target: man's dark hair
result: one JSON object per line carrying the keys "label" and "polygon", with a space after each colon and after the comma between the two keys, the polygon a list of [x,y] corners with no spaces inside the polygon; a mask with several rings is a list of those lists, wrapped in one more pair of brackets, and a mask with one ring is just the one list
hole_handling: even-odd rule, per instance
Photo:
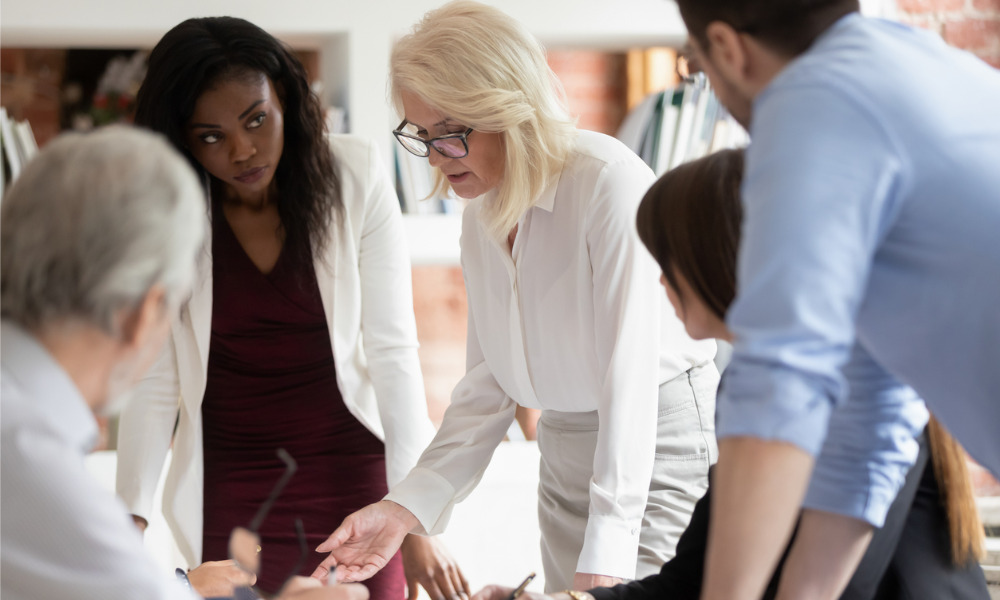
{"label": "man's dark hair", "polygon": [[695,38],[702,49],[707,51],[709,44],[705,31],[711,22],[718,21],[726,23],[738,31],[751,35],[773,50],[789,57],[797,56],[809,48],[815,40],[835,22],[846,14],[859,11],[859,0],[676,0],[690,35]]}

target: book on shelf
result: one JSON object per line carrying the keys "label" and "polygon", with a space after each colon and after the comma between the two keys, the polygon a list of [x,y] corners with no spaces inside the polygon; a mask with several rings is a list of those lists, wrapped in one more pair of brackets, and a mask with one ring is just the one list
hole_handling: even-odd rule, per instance
{"label": "book on shelf", "polygon": [[704,91],[700,85],[694,84],[687,84],[682,87],[683,93],[677,127],[677,132],[672,149],[670,151],[670,157],[668,169],[672,169],[687,160],[688,150],[699,104],[700,99]]}
{"label": "book on shelf", "polygon": [[6,161],[3,157],[4,150],[0,147],[0,203],[2,201],[8,178]]}
{"label": "book on shelf", "polygon": [[25,164],[37,154],[38,148],[30,123],[26,120],[16,121],[7,113],[6,109],[0,107],[0,157],[2,164],[0,168],[0,193],[19,176]]}
{"label": "book on shelf", "polygon": [[662,122],[663,116],[663,94],[659,94],[655,99],[649,125],[643,133],[642,142],[640,147],[639,154],[647,164],[655,164],[658,159],[658,154],[661,148],[660,139],[660,127],[657,125]]}
{"label": "book on shelf", "polygon": [[688,156],[692,159],[703,156],[709,153],[714,135],[714,131],[719,122],[719,112],[721,105],[715,95],[709,92],[704,93],[705,101],[701,122],[697,122],[693,132],[690,145],[688,151]]}
{"label": "book on shelf", "polygon": [[440,212],[427,205],[433,202],[430,198],[433,185],[433,178],[426,158],[415,156],[398,145],[394,143],[396,160],[399,173],[399,192],[403,213],[414,214],[430,212]]}
{"label": "book on shelf", "polygon": [[[713,152],[728,148],[739,148],[748,146],[750,140],[749,135],[744,128],[737,123],[732,117],[719,119],[716,123],[709,152]],[[725,109],[720,106],[721,112],[725,113]]]}
{"label": "book on shelf", "polygon": [[675,88],[649,95],[627,115],[616,136],[642,158],[658,176],[683,163],[724,148],[745,146],[749,141],[746,132],[728,113],[712,91],[704,74],[698,74]]}
{"label": "book on shelf", "polygon": [[662,93],[663,99],[663,110],[661,115],[660,132],[659,138],[661,143],[659,151],[656,156],[656,160],[650,165],[656,174],[660,174],[668,170],[671,159],[671,152],[676,142],[678,123],[683,102],[684,92],[681,88],[669,90]]}
{"label": "book on shelf", "polygon": [[22,121],[14,122],[15,141],[17,142],[22,161],[22,166],[32,159],[38,153],[38,147],[30,123],[26,120]]}
{"label": "book on shelf", "polygon": [[616,134],[617,138],[649,164],[652,158],[644,154],[644,148],[648,149],[649,145],[645,143],[650,129],[656,123],[658,108],[662,114],[662,91],[647,96],[627,114]]}
{"label": "book on shelf", "polygon": [[443,195],[434,191],[435,183],[434,171],[427,158],[413,155],[394,142],[393,146],[395,155],[397,192],[403,214],[446,214],[461,213],[465,205],[464,201],[450,194]]}
{"label": "book on shelf", "polygon": [[0,108],[0,145],[2,145],[3,153],[4,168],[6,172],[5,182],[8,183],[13,181],[20,173],[22,166],[21,154],[14,130],[14,122],[9,116],[5,108]]}

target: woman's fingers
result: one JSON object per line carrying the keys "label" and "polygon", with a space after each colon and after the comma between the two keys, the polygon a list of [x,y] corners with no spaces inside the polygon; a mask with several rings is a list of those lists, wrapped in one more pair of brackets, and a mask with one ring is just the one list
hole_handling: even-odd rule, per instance
{"label": "woman's fingers", "polygon": [[428,597],[432,600],[449,600],[449,598],[444,595],[434,579],[430,574],[427,574],[422,577],[418,578],[420,585],[426,590]]}
{"label": "woman's fingers", "polygon": [[381,567],[375,564],[369,563],[362,565],[338,565],[334,574],[337,582],[360,582],[368,579],[378,572]]}
{"label": "woman's fingers", "polygon": [[316,548],[316,552],[329,552],[342,545],[349,539],[351,534],[345,522],[339,527],[322,543]]}
{"label": "woman's fingers", "polygon": [[471,596],[472,592],[468,582],[459,566],[455,562],[451,566],[452,575],[451,576],[456,588],[463,597],[464,598],[468,598]]}
{"label": "woman's fingers", "polygon": [[336,568],[337,564],[336,561],[332,555],[330,555],[319,564],[310,577],[317,579],[323,583],[327,583],[328,578],[332,570]]}

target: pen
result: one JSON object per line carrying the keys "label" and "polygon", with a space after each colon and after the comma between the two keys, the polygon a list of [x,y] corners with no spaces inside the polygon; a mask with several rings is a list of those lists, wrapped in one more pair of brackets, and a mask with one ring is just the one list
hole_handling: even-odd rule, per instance
{"label": "pen", "polygon": [[531,581],[532,581],[536,574],[533,572],[528,575],[520,585],[512,591],[507,600],[514,600],[520,596]]}

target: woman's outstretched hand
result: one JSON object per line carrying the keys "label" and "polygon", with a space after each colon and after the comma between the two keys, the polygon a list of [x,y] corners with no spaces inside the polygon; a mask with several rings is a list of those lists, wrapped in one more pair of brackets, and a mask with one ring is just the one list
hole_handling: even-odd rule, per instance
{"label": "woman's outstretched hand", "polygon": [[472,595],[469,585],[457,563],[446,550],[443,543],[436,538],[410,534],[405,539],[402,545],[402,556],[408,592],[407,600],[416,600],[418,596],[419,586],[424,587],[430,600],[456,600],[467,599]]}
{"label": "woman's outstretched hand", "polygon": [[325,583],[332,574],[338,582],[356,582],[368,579],[385,566],[395,554],[407,534],[418,525],[417,519],[409,510],[394,502],[382,500],[349,515],[327,540],[316,548],[316,552],[330,552],[329,556],[323,560],[311,576]]}

